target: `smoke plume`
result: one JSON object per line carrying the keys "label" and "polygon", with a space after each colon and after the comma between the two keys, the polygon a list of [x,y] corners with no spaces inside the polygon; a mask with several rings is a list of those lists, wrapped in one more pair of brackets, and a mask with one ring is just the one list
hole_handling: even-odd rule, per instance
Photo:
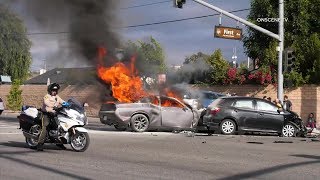
{"label": "smoke plume", "polygon": [[[61,32],[60,36],[65,35],[68,40],[67,43],[60,44],[56,57],[59,57],[55,61],[64,61],[66,64],[70,58],[76,66],[81,66],[85,60],[85,64],[95,65],[96,56],[98,47],[102,46],[109,50],[113,51],[115,48],[119,47],[119,37],[115,29],[119,24],[115,14],[118,7],[119,1],[115,0],[29,0],[26,2],[22,2],[33,19],[37,23],[39,28],[41,31],[52,32]],[[68,55],[67,58],[63,58],[59,53],[63,52]],[[81,60],[80,62],[76,62],[75,58]]]}

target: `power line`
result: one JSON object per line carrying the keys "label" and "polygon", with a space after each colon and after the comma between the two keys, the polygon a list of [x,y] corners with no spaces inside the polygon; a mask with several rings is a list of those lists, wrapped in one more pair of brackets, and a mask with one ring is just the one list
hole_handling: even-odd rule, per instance
{"label": "power line", "polygon": [[[171,23],[176,22],[185,21],[189,20],[205,18],[220,15],[220,13],[215,13],[217,14],[213,14],[207,15],[199,16],[187,18],[178,19],[174,20],[162,21],[158,22],[150,23],[135,25],[131,25],[123,27],[119,27],[116,29],[123,29],[139,27],[155,25]],[[27,35],[48,35],[63,34],[67,34],[71,33],[67,31],[63,31],[61,32],[41,32],[27,33]],[[229,11],[229,13],[233,13],[247,11],[251,9],[252,8],[247,8],[245,9],[241,9],[237,10]]]}
{"label": "power line", "polygon": [[172,0],[166,0],[168,1],[163,1],[151,3],[139,5],[132,6],[121,8],[120,9],[122,10],[135,8],[147,6],[158,4],[167,3],[168,2],[172,2]]}
{"label": "power line", "polygon": [[[188,18],[179,19],[175,20],[164,21],[152,23],[143,24],[139,25],[134,25],[123,27],[121,28],[129,28],[140,27],[153,25],[164,24],[168,23],[184,21],[189,20],[204,18],[209,17],[220,15],[220,13],[216,13],[216,14],[205,15],[203,16],[199,16]],[[245,9],[243,9],[231,11],[228,13],[232,13],[246,11],[251,9],[249,8]]]}

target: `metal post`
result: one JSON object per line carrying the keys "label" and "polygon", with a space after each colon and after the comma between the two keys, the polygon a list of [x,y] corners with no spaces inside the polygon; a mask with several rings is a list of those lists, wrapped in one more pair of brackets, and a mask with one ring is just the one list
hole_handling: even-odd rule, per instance
{"label": "metal post", "polygon": [[259,31],[265,34],[278,40],[280,40],[280,39],[279,35],[272,32],[254,24],[233,14],[221,9],[206,2],[202,0],[193,0],[193,1],[198,3],[209,8],[214,10],[225,15],[242,23]]}
{"label": "metal post", "polygon": [[280,101],[283,102],[283,80],[282,63],[283,54],[284,44],[284,0],[279,0],[279,19],[280,17],[279,26],[279,45],[278,70],[278,89],[277,96]]}
{"label": "metal post", "polygon": [[279,25],[279,34],[276,34],[268,30],[254,24],[246,20],[241,18],[210,4],[202,0],[193,0],[193,1],[216,11],[227,16],[240,22],[265,34],[269,36],[278,40],[279,41],[279,45],[278,49],[279,51],[278,66],[278,90],[277,95],[278,99],[282,101],[283,103],[283,81],[282,62],[282,58],[284,46],[284,0],[279,0],[279,19],[280,17]]}

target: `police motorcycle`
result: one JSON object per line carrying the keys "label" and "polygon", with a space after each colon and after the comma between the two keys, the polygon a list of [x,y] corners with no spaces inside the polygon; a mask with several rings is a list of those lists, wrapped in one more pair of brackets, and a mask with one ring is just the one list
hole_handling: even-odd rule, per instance
{"label": "police motorcycle", "polygon": [[[55,108],[56,116],[50,118],[49,124],[47,127],[47,133],[45,143],[66,144],[70,144],[73,150],[79,152],[83,152],[89,147],[90,139],[88,134],[88,130],[83,127],[88,124],[86,113],[84,108],[79,102],[74,99],[69,99],[67,102],[63,103],[61,107]],[[25,137],[27,145],[31,148],[37,148],[38,142],[42,126],[42,122],[41,120],[45,114],[41,110],[34,107],[28,106],[23,106],[20,115],[18,116],[20,127],[19,129],[22,129],[23,134]]]}

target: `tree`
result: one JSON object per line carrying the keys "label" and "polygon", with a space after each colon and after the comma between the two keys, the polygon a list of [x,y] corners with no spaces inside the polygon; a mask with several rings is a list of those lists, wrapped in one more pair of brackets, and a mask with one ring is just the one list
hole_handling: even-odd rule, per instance
{"label": "tree", "polygon": [[215,51],[214,52],[208,59],[208,64],[211,66],[212,70],[210,77],[211,84],[223,84],[226,77],[226,73],[227,73],[229,67],[229,63],[224,59],[222,53],[220,49],[219,49]]}
{"label": "tree", "polygon": [[18,80],[14,80],[13,84],[12,85],[10,91],[8,96],[7,94],[8,103],[7,107],[11,110],[17,111],[20,110],[20,109],[22,105],[22,90],[20,90],[20,83],[22,83]]}
{"label": "tree", "polygon": [[201,52],[197,52],[199,53],[196,53],[186,57],[182,67],[179,70],[174,76],[178,76],[178,82],[183,82],[193,84],[203,83],[207,83],[210,77],[208,74],[212,69],[209,67],[208,63],[207,63],[210,56]]}
{"label": "tree", "polygon": [[188,56],[186,57],[184,63],[182,64],[188,64],[197,62],[202,61],[207,61],[210,56],[204,53],[200,52],[197,53],[190,56]]}
{"label": "tree", "polygon": [[[299,81],[295,81],[298,85],[305,81],[301,80],[303,78],[311,83],[319,83],[320,80],[313,69],[316,67],[318,62],[316,56],[318,50],[316,41],[319,40],[320,24],[320,18],[318,15],[320,12],[320,1],[316,0],[291,0],[285,2],[285,15],[286,20],[284,24],[285,26],[285,47],[292,47],[296,52],[297,59],[295,72],[290,75],[285,73],[285,77],[301,79]],[[270,66],[277,67],[277,54],[276,47],[278,41],[258,31],[249,28],[248,32],[243,41],[248,56],[253,59],[259,59],[260,65],[263,66]],[[278,18],[278,7],[279,9],[278,1],[268,0],[252,0],[250,12],[248,16],[248,20],[258,25],[275,33],[278,33],[278,22],[258,22],[258,18],[264,17],[269,18]]]}
{"label": "tree", "polygon": [[8,75],[12,77],[12,79],[17,79],[24,80],[27,78],[31,61],[31,56],[30,51],[31,43],[27,37],[26,33],[26,29],[22,21],[16,15],[12,13],[6,8],[0,5],[0,74]]}
{"label": "tree", "polygon": [[156,41],[153,37],[150,37],[150,42],[148,42],[138,41],[137,43],[130,41],[126,44],[125,51],[126,52],[125,59],[128,59],[130,56],[135,55],[137,56],[137,60],[136,64],[139,71],[142,76],[148,76],[153,75],[159,73],[165,73],[167,69],[166,63],[165,60],[165,55],[160,43]]}

